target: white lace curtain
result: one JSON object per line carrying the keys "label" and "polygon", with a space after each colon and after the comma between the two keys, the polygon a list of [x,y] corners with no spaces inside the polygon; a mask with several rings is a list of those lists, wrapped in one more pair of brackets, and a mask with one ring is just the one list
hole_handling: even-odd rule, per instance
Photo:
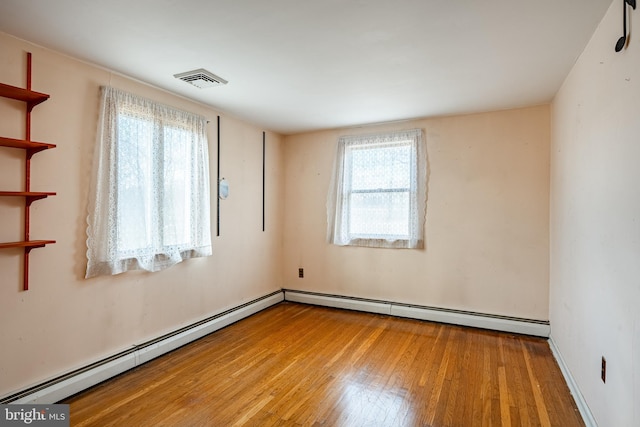
{"label": "white lace curtain", "polygon": [[206,118],[179,110],[109,87],[101,87],[100,115],[94,157],[93,178],[89,198],[87,236],[87,277],[116,274],[135,269],[158,271],[189,258],[211,255],[208,146],[206,134]]}
{"label": "white lace curtain", "polygon": [[426,206],[426,152],[421,128],[373,135],[344,136],[339,138],[334,166],[334,171],[327,202],[328,232],[328,241],[333,244],[393,248],[424,248],[424,226]]}

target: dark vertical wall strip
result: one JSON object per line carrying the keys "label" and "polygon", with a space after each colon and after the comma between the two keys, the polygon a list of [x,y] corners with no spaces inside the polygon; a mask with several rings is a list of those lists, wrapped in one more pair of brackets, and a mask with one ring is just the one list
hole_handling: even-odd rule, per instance
{"label": "dark vertical wall strip", "polygon": [[216,189],[217,198],[216,196],[217,206],[217,212],[216,235],[220,237],[220,193],[219,195],[220,188],[220,184],[219,186],[220,180],[220,116],[217,116],[217,176],[216,185],[217,191]]}
{"label": "dark vertical wall strip", "polygon": [[262,187],[262,231],[265,232],[265,198],[266,164],[266,136],[263,130],[263,138],[262,143],[263,153],[263,157],[262,162],[263,160]]}

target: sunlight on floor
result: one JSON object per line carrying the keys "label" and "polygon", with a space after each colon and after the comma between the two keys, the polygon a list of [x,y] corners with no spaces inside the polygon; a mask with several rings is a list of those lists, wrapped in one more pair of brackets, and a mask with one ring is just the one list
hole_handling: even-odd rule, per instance
{"label": "sunlight on floor", "polygon": [[414,414],[411,401],[408,397],[406,389],[389,388],[389,384],[375,384],[365,381],[359,381],[356,377],[346,381],[339,403],[342,410],[341,425],[375,426],[412,425]]}

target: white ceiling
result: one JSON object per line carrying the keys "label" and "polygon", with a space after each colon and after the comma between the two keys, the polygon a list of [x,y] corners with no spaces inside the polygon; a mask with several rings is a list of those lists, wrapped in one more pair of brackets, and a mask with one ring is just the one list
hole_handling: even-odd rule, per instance
{"label": "white ceiling", "polygon": [[[477,112],[533,105],[550,102],[613,0],[183,0],[0,0],[0,31],[102,66],[209,105],[274,131],[289,134],[312,130],[421,117]],[[227,85],[201,90],[174,78],[174,74],[203,67],[229,81]],[[611,34],[612,50],[619,34]]]}

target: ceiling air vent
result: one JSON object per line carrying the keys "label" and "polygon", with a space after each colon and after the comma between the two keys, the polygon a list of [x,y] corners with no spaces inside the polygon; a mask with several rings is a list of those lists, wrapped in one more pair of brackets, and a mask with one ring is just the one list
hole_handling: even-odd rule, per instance
{"label": "ceiling air vent", "polygon": [[210,87],[218,86],[227,84],[228,82],[223,79],[204,69],[195,70],[174,75],[174,77],[182,80],[190,84],[202,89]]}

